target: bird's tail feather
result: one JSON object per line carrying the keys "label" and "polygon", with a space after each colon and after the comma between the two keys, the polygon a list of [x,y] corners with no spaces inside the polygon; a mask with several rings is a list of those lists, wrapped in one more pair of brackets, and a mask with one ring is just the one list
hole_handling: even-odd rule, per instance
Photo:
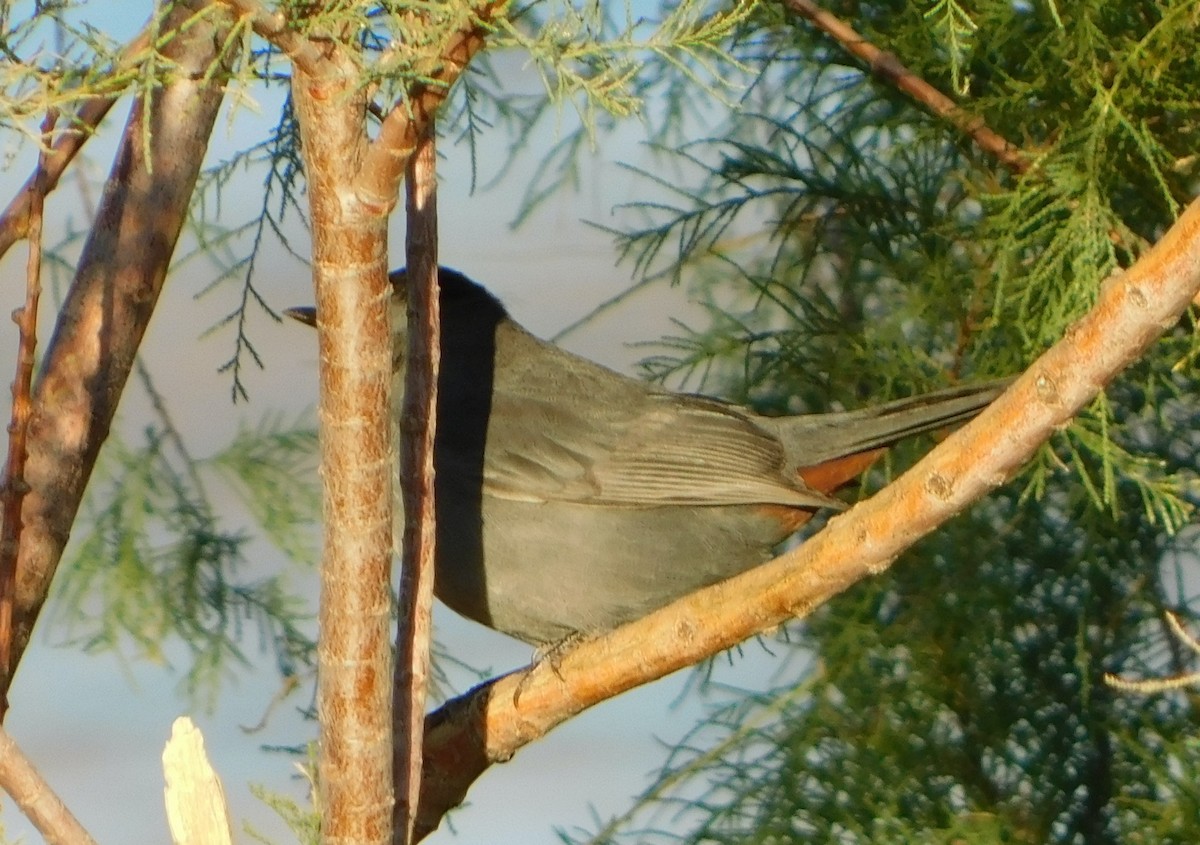
{"label": "bird's tail feather", "polygon": [[852,411],[778,418],[780,437],[788,454],[797,460],[797,468],[815,466],[827,461],[887,446],[906,438],[970,420],[989,404],[1012,382],[1010,378],[980,384],[959,386]]}

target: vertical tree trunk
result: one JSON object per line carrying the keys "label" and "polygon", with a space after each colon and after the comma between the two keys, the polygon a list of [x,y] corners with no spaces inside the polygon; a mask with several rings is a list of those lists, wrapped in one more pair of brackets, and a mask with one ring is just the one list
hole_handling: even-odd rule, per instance
{"label": "vertical tree trunk", "polygon": [[315,298],[318,313],[321,459],[324,485],[318,692],[322,834],[323,843],[390,844],[392,809],[391,634],[392,487],[395,470],[389,415],[392,366],[387,248],[387,208],[369,207],[357,199],[350,185],[365,149],[366,98],[352,63],[341,52],[312,70],[294,68],[292,88],[300,125],[311,212]]}

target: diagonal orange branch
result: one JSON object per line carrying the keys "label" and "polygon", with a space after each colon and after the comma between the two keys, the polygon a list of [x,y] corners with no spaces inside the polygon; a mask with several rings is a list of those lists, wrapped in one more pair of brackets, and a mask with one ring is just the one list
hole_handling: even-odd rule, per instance
{"label": "diagonal orange branch", "polygon": [[487,683],[432,714],[427,721],[425,773],[418,829],[423,835],[435,829],[444,813],[461,801],[473,780],[493,763],[503,761],[568,718],[602,700],[696,662],[790,619],[801,617],[856,582],[884,570],[909,546],[1013,476],[1044,442],[1178,319],[1200,288],[1200,201],[1195,201],[1152,250],[1102,290],[1095,306],[979,417],[947,439],[890,486],[831,521],[825,529],[802,546],[758,568],[680,600],[650,616],[582,644],[551,661]]}
{"label": "diagonal orange branch", "polygon": [[986,125],[982,118],[966,113],[951,99],[909,69],[893,54],[876,47],[835,15],[823,9],[811,0],[782,0],[785,7],[808,20],[839,43],[847,51],[864,62],[872,72],[915,100],[931,113],[945,120],[972,138],[979,147],[994,157],[1015,174],[1023,174],[1030,168],[1030,161],[1022,151]]}

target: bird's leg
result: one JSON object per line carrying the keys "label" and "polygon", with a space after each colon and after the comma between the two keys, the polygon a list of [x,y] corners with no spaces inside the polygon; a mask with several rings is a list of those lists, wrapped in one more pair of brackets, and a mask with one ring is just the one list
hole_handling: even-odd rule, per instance
{"label": "bird's leg", "polygon": [[566,681],[560,670],[561,658],[573,647],[592,638],[595,634],[585,632],[575,631],[556,641],[539,645],[535,650],[531,663],[523,670],[523,674],[513,694],[513,705],[517,705],[526,685],[536,671],[543,665],[547,665],[552,673],[562,681]]}

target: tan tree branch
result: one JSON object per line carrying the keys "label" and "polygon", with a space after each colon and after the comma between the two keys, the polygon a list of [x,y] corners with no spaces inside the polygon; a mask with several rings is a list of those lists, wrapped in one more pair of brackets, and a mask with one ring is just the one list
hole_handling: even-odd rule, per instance
{"label": "tan tree branch", "polygon": [[[18,560],[12,665],[14,672],[43,604],[101,445],[106,437],[137,350],[159,294],[186,213],[220,103],[232,56],[225,55],[217,73],[210,72],[233,25],[232,17],[211,15],[194,19],[201,2],[179,2],[164,19],[162,32],[177,32],[162,48],[179,72],[134,104],[93,226],[49,344],[33,396],[26,476],[30,489],[22,509],[24,527]],[[12,672],[0,679],[0,690],[8,690]]]}
{"label": "tan tree branch", "polygon": [[291,27],[287,16],[282,11],[270,12],[257,0],[218,0],[236,11],[241,16],[248,19],[254,32],[277,48],[297,67],[314,76],[329,71],[331,67],[323,50],[312,40]]}
{"label": "tan tree branch", "polygon": [[783,0],[784,6],[798,15],[808,20],[839,43],[845,50],[864,62],[871,72],[915,100],[933,115],[945,120],[973,139],[977,146],[1000,161],[1007,168],[1018,175],[1026,172],[1030,166],[1029,158],[1020,149],[989,128],[981,117],[971,115],[962,110],[955,102],[909,69],[893,54],[880,49],[865,39],[849,25],[811,0]]}
{"label": "tan tree branch", "polygon": [[230,845],[233,841],[228,809],[220,777],[213,768],[204,747],[204,737],[189,717],[183,716],[174,721],[170,738],[166,744],[162,755],[164,778],[164,802],[173,845]]}
{"label": "tan tree branch", "polygon": [[384,119],[377,137],[367,151],[354,184],[357,197],[366,205],[386,214],[394,204],[408,161],[437,110],[445,100],[451,88],[471,59],[483,47],[492,22],[506,10],[509,0],[478,0],[467,14],[462,27],[446,44],[430,82],[415,86],[403,102],[396,104]]}
{"label": "tan tree branch", "polygon": [[793,618],[802,617],[850,585],[886,569],[908,546],[1006,481],[1057,430],[1178,319],[1200,288],[1200,203],[1193,203],[1161,240],[1125,273],[1112,279],[1101,292],[1095,306],[978,418],[951,436],[893,484],[839,517],[807,543],[763,566],[685,598],[644,619],[584,643],[552,660],[485,684],[430,715],[427,723],[425,772],[418,830],[423,835],[435,829],[444,813],[462,800],[472,782],[492,763],[506,761],[524,745],[591,705],[698,661]]}
{"label": "tan tree branch", "polygon": [[7,732],[0,727],[0,786],[12,797],[14,802],[30,820],[49,845],[95,845],[95,842],[45,780]]}

